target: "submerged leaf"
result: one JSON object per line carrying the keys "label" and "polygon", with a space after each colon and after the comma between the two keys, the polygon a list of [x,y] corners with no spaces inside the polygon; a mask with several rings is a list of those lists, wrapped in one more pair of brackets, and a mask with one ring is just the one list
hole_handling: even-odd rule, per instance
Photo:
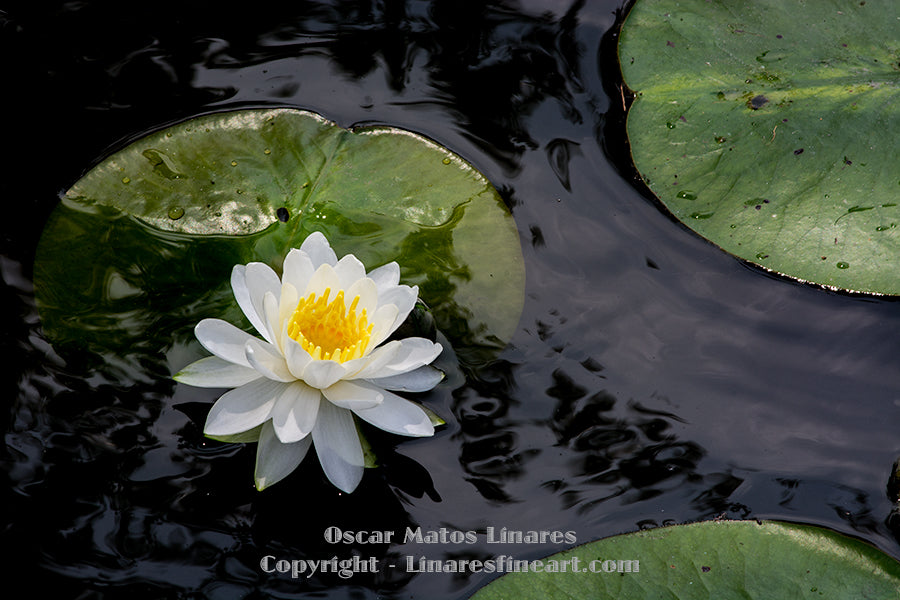
{"label": "submerged leaf", "polygon": [[207,115],[152,133],[105,159],[74,184],[48,222],[39,245],[35,267],[36,294],[46,333],[57,343],[75,342],[103,350],[130,352],[143,345],[161,347],[174,332],[189,336],[188,325],[205,316],[223,317],[222,311],[234,306],[228,282],[232,265],[257,260],[279,269],[285,253],[314,231],[323,231],[339,255],[354,253],[369,269],[391,261],[399,262],[404,283],[417,284],[437,323],[465,359],[476,360],[502,347],[516,328],[524,300],[524,268],[515,223],[494,187],[465,160],[429,140],[410,132],[384,126],[345,130],[313,113],[289,109],[259,109]]}

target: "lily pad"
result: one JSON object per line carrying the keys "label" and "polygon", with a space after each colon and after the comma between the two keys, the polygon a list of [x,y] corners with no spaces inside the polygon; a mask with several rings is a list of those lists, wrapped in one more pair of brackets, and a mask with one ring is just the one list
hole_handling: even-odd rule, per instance
{"label": "lily pad", "polygon": [[893,0],[799,2],[723,0],[637,0],[621,28],[619,57],[625,84],[638,94],[628,113],[627,128],[634,163],[649,188],[681,222],[728,252],[770,270],[805,281],[846,290],[886,294],[900,294],[900,171],[896,168],[900,147],[900,6]]}
{"label": "lily pad", "polygon": [[473,596],[473,600],[488,600],[509,598],[551,600],[649,600],[653,599],[704,600],[711,598],[739,598],[743,600],[770,600],[808,598],[863,598],[890,600],[900,597],[900,563],[867,544],[822,528],[781,522],[729,521],[710,521],[648,530],[603,539],[549,557],[541,561],[542,572],[528,571],[506,575],[488,585]]}
{"label": "lily pad", "polygon": [[161,335],[190,334],[190,327],[204,316],[239,319],[228,283],[233,264],[263,260],[279,271],[285,254],[313,231],[323,232],[339,255],[354,253],[369,269],[397,260],[404,283],[417,284],[439,327],[463,357],[475,359],[503,347],[517,326],[524,300],[524,266],[515,223],[494,187],[471,165],[452,152],[417,134],[391,127],[342,128],[316,114],[292,109],[258,109],[207,115],[149,134],[103,160],[72,186],[50,218],[40,241],[35,264],[35,289],[45,332],[56,343],[75,343],[103,351],[133,352],[135,347],[158,345]]}

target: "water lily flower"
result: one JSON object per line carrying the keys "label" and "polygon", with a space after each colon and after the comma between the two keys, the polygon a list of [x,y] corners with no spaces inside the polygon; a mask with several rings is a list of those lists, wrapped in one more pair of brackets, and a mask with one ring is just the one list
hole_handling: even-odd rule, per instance
{"label": "water lily flower", "polygon": [[257,262],[235,266],[230,280],[237,303],[262,340],[221,319],[204,319],[194,328],[197,339],[213,355],[190,364],[174,376],[177,381],[199,387],[234,387],[218,399],[209,412],[204,431],[207,436],[226,441],[258,441],[255,476],[259,491],[287,476],[300,464],[312,444],[326,476],[337,488],[351,493],[360,482],[364,468],[364,455],[354,415],[388,432],[415,437],[434,435],[430,417],[416,404],[391,392],[396,391],[420,392],[432,389],[444,375],[429,364],[441,353],[442,345],[414,336],[383,343],[407,317],[417,300],[418,288],[399,284],[400,268],[394,261],[367,273],[363,264],[350,253],[339,260],[325,237],[319,232],[309,235],[298,249],[291,249],[284,261],[281,279],[270,266]]}

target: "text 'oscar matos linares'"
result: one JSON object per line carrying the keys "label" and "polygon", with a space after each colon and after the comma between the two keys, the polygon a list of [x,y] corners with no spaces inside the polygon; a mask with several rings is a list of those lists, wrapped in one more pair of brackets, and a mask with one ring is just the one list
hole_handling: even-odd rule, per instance
{"label": "text 'oscar matos linares'", "polygon": [[[395,539],[397,531],[358,531],[342,530],[334,525],[324,530],[324,539],[330,544],[388,544],[392,543],[445,544],[476,544],[480,538],[477,531],[461,531],[444,528],[423,531],[421,527],[406,527],[401,538]],[[512,530],[505,528],[487,527],[484,534],[486,543],[513,544],[535,544],[558,543],[573,544],[578,541],[574,531],[531,531]]]}

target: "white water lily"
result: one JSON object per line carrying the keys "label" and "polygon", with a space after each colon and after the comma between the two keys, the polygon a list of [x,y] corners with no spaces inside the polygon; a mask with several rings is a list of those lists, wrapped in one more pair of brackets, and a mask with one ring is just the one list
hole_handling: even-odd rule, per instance
{"label": "white water lily", "polygon": [[417,336],[383,343],[404,321],[417,300],[418,288],[399,284],[400,268],[394,261],[367,273],[363,264],[350,253],[339,260],[322,233],[312,233],[285,257],[281,279],[268,265],[256,262],[235,266],[230,281],[238,304],[262,340],[221,319],[204,319],[195,327],[195,336],[213,356],[194,362],[175,375],[177,381],[199,387],[235,387],[221,396],[210,410],[204,431],[207,436],[228,441],[258,441],[255,475],[257,489],[261,490],[290,474],[301,462],[312,444],[327,478],[339,489],[350,493],[359,485],[364,469],[364,455],[353,414],[387,432],[416,437],[433,435],[434,429],[429,417],[418,405],[389,391],[421,392],[432,389],[444,375],[429,364],[441,353],[441,345]]}

